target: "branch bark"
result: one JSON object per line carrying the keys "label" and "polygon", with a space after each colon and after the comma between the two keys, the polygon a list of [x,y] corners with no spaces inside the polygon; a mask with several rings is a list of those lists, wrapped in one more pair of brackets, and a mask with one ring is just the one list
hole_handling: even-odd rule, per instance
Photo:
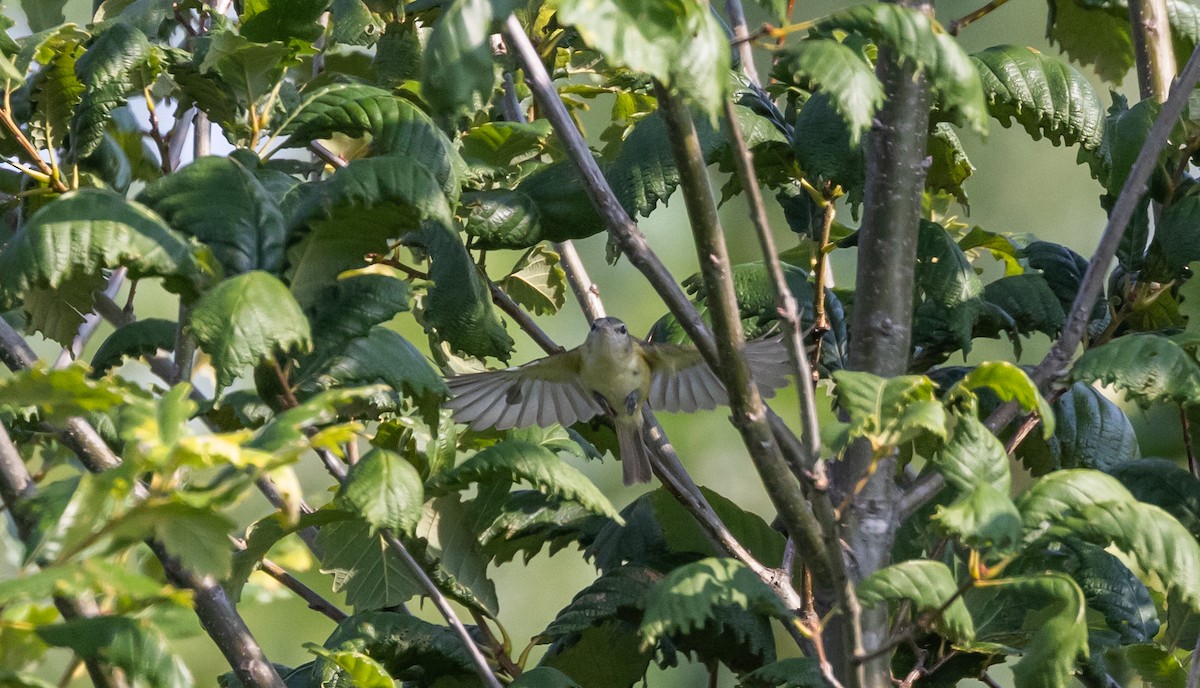
{"label": "branch bark", "polygon": [[1161,103],[1167,99],[1172,82],[1176,74],[1176,60],[1170,30],[1166,0],[1130,0],[1128,9],[1131,24],[1140,95],[1144,99],[1152,98]]}

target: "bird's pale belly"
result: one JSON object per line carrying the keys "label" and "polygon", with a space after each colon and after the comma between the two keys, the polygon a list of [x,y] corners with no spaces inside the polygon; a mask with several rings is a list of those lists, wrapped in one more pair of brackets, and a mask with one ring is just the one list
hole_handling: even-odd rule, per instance
{"label": "bird's pale belly", "polygon": [[581,376],[589,391],[604,398],[616,413],[629,414],[635,411],[638,403],[642,401],[649,386],[650,369],[643,358],[636,352],[631,352],[619,360],[605,356],[596,356],[590,360],[585,359]]}

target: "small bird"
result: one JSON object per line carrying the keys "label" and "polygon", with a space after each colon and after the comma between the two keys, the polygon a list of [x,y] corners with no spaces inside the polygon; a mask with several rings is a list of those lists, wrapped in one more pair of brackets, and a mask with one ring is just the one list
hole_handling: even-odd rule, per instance
{"label": "small bird", "polygon": [[[694,347],[640,341],[629,334],[626,325],[615,317],[596,318],[583,345],[515,368],[452,377],[447,380],[452,396],[447,405],[454,413],[454,419],[477,430],[492,427],[499,430],[532,426],[569,425],[606,413],[616,429],[625,486],[652,480],[650,454],[643,435],[642,406],[658,411],[691,413],[729,403],[725,388]],[[746,342],[745,356],[756,382],[765,396],[786,385],[790,370],[781,337]]]}

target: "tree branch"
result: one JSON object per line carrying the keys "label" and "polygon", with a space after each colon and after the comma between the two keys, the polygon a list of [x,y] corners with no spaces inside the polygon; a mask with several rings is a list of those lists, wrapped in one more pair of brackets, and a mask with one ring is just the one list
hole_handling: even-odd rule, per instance
{"label": "tree branch", "polygon": [[1175,76],[1177,65],[1170,30],[1166,0],[1130,0],[1128,10],[1131,24],[1140,95],[1144,99],[1152,98],[1158,102],[1164,102],[1169,95],[1171,83]]}
{"label": "tree branch", "polygon": [[743,6],[740,0],[726,0],[725,7],[731,25],[734,42],[734,49],[739,59],[741,70],[748,80],[756,86],[760,84],[760,80],[754,60],[752,45],[749,36]]}
{"label": "tree branch", "polygon": [[[1060,336],[1030,376],[1044,394],[1065,375],[1069,364],[1085,333],[1091,310],[1101,291],[1107,271],[1131,218],[1139,203],[1158,158],[1200,77],[1200,45],[1192,53],[1148,134],[1112,209],[1096,250],[1088,265]],[[902,498],[901,513],[911,513],[938,493],[945,484],[941,474],[930,472],[921,477]],[[989,416],[985,425],[996,434],[1009,424],[1018,414],[1017,404],[1009,402],[1001,406]]]}

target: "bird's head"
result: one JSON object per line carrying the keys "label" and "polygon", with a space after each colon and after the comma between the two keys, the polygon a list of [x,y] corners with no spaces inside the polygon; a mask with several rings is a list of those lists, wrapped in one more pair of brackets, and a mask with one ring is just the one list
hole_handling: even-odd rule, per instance
{"label": "bird's head", "polygon": [[632,339],[624,322],[617,318],[605,317],[593,321],[587,340],[592,343],[598,343],[602,342],[610,346],[615,345],[627,346],[631,343]]}

